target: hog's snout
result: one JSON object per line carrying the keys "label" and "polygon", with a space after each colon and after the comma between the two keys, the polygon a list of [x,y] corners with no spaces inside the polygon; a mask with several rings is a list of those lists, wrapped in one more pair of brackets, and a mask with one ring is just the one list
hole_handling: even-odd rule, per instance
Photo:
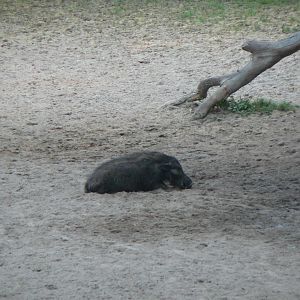
{"label": "hog's snout", "polygon": [[186,175],[185,174],[183,182],[183,186],[181,186],[185,189],[189,189],[191,188],[193,183],[191,179]]}

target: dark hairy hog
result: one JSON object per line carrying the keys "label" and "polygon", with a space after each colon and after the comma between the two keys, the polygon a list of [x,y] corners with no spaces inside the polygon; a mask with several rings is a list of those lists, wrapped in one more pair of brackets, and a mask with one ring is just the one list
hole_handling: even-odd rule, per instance
{"label": "dark hairy hog", "polygon": [[105,193],[115,193],[123,191],[127,192],[148,191],[160,188],[166,188],[168,183],[171,186],[182,189],[191,188],[192,186],[192,181],[184,172],[180,164],[176,158],[159,152],[137,152],[110,160],[97,167],[88,179],[85,185],[85,193],[94,192],[102,194]]}

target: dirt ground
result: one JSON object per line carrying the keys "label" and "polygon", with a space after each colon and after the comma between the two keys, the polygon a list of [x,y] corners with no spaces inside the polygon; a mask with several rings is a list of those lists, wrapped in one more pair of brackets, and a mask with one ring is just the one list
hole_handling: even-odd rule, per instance
{"label": "dirt ground", "polygon": [[[8,0],[2,7],[0,22],[0,124],[1,128],[0,141],[0,298],[13,299],[300,299],[299,213],[300,177],[300,112],[276,112],[271,115],[251,115],[247,117],[222,112],[211,114],[204,120],[191,121],[191,110],[186,108],[160,109],[164,103],[174,100],[195,89],[200,79],[237,69],[248,60],[248,54],[239,48],[246,38],[278,39],[287,36],[274,30],[255,32],[221,32],[211,27],[200,29],[192,25],[184,25],[149,14],[147,21],[125,22],[88,10],[66,11],[50,2],[13,7]],[[83,186],[88,174],[105,159],[137,150],[158,150],[177,157],[195,184],[191,190],[158,191],[143,193],[120,193],[112,195],[83,194]],[[286,58],[238,92],[237,96],[285,100],[300,104],[299,53]]]}

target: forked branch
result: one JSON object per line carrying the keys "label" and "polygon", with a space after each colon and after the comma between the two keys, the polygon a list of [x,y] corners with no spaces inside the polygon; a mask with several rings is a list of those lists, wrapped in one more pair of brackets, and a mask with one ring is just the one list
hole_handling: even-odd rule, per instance
{"label": "forked branch", "polygon": [[[250,82],[260,74],[271,67],[283,58],[292,54],[299,50],[300,50],[300,32],[298,32],[288,38],[273,42],[267,41],[261,41],[251,40],[242,45],[242,49],[251,53],[251,59],[242,69],[237,71],[237,72],[222,76],[212,77],[201,81],[198,86],[196,92],[189,95],[169,104],[173,105],[180,105],[186,102],[201,100],[206,98],[196,109],[194,113],[194,119],[205,117],[213,106],[214,106],[220,101],[227,98],[232,94]],[[207,95],[208,90],[214,86],[219,86],[213,94],[207,98]]]}

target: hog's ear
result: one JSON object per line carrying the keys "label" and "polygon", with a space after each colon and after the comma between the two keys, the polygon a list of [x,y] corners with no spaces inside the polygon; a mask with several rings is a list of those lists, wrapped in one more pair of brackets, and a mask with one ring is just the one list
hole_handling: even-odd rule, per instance
{"label": "hog's ear", "polygon": [[159,168],[162,172],[168,172],[170,171],[172,167],[171,163],[163,163],[165,164],[161,164],[160,163]]}
{"label": "hog's ear", "polygon": [[177,176],[181,175],[181,174],[180,170],[176,168],[172,168],[170,171],[173,175]]}

